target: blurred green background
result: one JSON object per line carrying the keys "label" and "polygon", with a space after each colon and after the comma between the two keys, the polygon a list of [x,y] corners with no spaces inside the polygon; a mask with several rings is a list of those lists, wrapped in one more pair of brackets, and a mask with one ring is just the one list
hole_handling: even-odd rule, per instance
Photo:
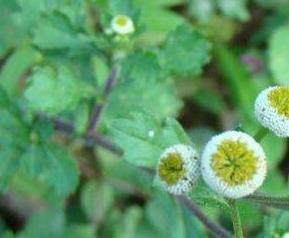
{"label": "blurred green background", "polygon": [[[254,117],[254,101],[257,94],[266,87],[272,85],[285,85],[289,83],[289,1],[285,0],[101,0],[0,0],[0,237],[8,238],[75,238],[193,238],[212,237],[201,223],[172,197],[153,185],[153,176],[138,166],[155,168],[159,154],[164,147],[185,140],[187,135],[200,151],[212,135],[225,130],[238,128],[253,136],[260,126]],[[242,201],[239,205],[246,237],[282,237],[289,229],[289,213]],[[271,134],[262,142],[269,161],[269,172],[262,191],[278,196],[288,195],[288,178],[289,166],[287,141]],[[230,216],[225,200],[212,192],[202,182],[189,195],[210,218],[232,231]],[[135,25],[136,33],[123,37],[107,34],[111,18],[118,14],[124,14],[131,17]],[[101,110],[93,136],[86,134],[96,106]],[[113,70],[117,71],[113,89],[105,94],[105,88]],[[153,138],[148,137],[147,133],[152,130],[157,135]],[[125,153],[120,160],[121,149]]]}

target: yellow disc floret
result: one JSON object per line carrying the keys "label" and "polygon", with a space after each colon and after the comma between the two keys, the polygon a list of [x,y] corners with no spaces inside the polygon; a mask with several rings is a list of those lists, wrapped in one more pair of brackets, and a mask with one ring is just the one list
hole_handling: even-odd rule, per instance
{"label": "yellow disc floret", "polygon": [[128,17],[124,15],[119,15],[118,17],[117,15],[116,22],[119,26],[125,26],[126,25],[128,21]]}
{"label": "yellow disc floret", "polygon": [[184,162],[180,154],[176,153],[169,153],[166,158],[163,158],[159,166],[159,177],[169,185],[173,185],[177,183],[186,174],[186,170],[184,164]]}
{"label": "yellow disc floret", "polygon": [[288,118],[289,118],[289,87],[283,86],[282,87],[278,87],[270,92],[268,95],[268,96],[270,103],[280,115],[284,116]]}
{"label": "yellow disc floret", "polygon": [[228,184],[231,186],[235,186],[243,184],[247,181],[251,180],[255,173],[257,168],[257,159],[255,156],[253,151],[248,148],[246,144],[239,141],[225,140],[220,144],[219,143],[216,153],[212,157],[211,165],[217,176],[218,176]]}

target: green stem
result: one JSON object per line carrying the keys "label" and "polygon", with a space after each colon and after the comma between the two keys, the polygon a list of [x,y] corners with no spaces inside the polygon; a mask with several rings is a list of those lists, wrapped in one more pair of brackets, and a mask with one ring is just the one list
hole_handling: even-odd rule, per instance
{"label": "green stem", "polygon": [[263,205],[264,205],[281,209],[289,210],[289,197],[272,197],[265,195],[267,194],[256,193],[251,195],[243,198],[246,200],[247,200],[259,203]]}
{"label": "green stem", "polygon": [[243,234],[241,222],[239,211],[237,205],[237,201],[234,199],[228,199],[228,202],[230,206],[232,219],[233,224],[234,228],[235,238],[242,238],[244,237]]}
{"label": "green stem", "polygon": [[261,142],[264,138],[269,132],[269,130],[267,128],[263,127],[261,127],[257,132],[254,137],[254,138],[257,142]]}

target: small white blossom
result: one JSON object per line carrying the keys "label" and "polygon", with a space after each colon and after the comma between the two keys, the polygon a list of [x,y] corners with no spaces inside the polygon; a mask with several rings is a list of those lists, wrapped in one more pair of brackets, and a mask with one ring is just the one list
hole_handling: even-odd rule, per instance
{"label": "small white blossom", "polygon": [[132,33],[135,31],[134,24],[131,18],[125,15],[118,15],[114,17],[111,22],[111,29],[116,33],[122,35],[124,35]]}
{"label": "small white blossom", "polygon": [[288,232],[284,234],[283,234],[282,238],[289,238],[289,232]]}
{"label": "small white blossom", "polygon": [[276,86],[274,87],[270,87],[262,91],[257,98],[255,102],[255,114],[258,121],[265,127],[269,129],[274,132],[277,136],[282,137],[289,137],[289,87],[283,86]]}
{"label": "small white blossom", "polygon": [[213,137],[207,144],[204,149],[201,159],[201,171],[204,180],[212,190],[226,197],[233,198],[239,198],[251,194],[261,186],[266,176],[267,170],[267,163],[265,158],[265,154],[261,146],[250,136],[242,132],[232,131],[228,131]]}
{"label": "small white blossom", "polygon": [[165,150],[160,157],[160,159],[157,167],[157,171],[156,180],[160,182],[161,186],[168,192],[176,195],[185,193],[189,191],[197,182],[200,175],[200,169],[199,158],[198,154],[196,150],[190,146],[179,144],[170,147]]}

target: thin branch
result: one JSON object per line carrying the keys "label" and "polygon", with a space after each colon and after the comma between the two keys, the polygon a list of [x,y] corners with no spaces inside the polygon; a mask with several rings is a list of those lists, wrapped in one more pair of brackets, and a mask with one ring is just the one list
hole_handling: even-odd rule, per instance
{"label": "thin branch", "polygon": [[[88,137],[89,136],[93,135],[97,126],[99,122],[100,118],[104,105],[103,103],[97,103],[94,108],[92,114],[87,133]],[[104,98],[106,98],[109,94],[113,87],[117,78],[117,71],[115,67],[114,67],[110,75],[106,81],[103,94]]]}
{"label": "thin branch", "polygon": [[175,197],[185,206],[202,222],[215,237],[226,238],[232,238],[232,236],[229,232],[219,225],[213,221],[203,213],[201,209],[190,199],[187,196],[183,195],[179,195]]}
{"label": "thin branch", "polygon": [[276,208],[281,209],[289,210],[289,197],[272,197],[262,193],[256,193],[243,198],[246,200],[251,201],[252,201],[268,206]]}

